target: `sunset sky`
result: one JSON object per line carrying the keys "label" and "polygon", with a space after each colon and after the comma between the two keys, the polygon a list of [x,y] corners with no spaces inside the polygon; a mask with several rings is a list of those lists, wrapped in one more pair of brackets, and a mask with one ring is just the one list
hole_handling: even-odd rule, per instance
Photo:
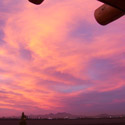
{"label": "sunset sky", "polygon": [[44,3],[38,6],[32,4],[26,0],[0,0],[0,116],[5,116],[20,115],[23,111],[27,114],[42,114],[62,112],[66,112],[74,114],[93,115],[105,113],[112,114],[125,114],[125,36],[125,16],[116,21],[106,26],[102,26],[97,23],[94,18],[94,10],[103,4],[95,0],[45,0]]}

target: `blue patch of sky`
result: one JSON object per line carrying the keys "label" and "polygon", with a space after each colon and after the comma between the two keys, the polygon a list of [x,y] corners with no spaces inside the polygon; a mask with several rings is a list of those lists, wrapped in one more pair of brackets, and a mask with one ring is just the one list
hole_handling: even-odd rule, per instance
{"label": "blue patch of sky", "polygon": [[103,70],[112,69],[113,65],[113,62],[109,59],[96,59],[92,60],[92,65],[93,63],[94,67],[100,70],[100,69]]}
{"label": "blue patch of sky", "polygon": [[0,19],[0,27],[4,27],[6,21],[4,19]]}
{"label": "blue patch of sky", "polygon": [[4,39],[5,34],[3,30],[4,27],[6,22],[4,19],[0,19],[0,46],[6,43]]}
{"label": "blue patch of sky", "polygon": [[92,61],[91,59],[90,65],[88,71],[88,75],[89,75],[91,79],[96,80],[105,79],[109,77],[110,76],[109,73],[111,73],[111,72],[115,67],[113,63],[110,59],[93,59]]}
{"label": "blue patch of sky", "polygon": [[45,70],[43,71],[46,72],[48,74],[58,77],[60,79],[62,79],[68,81],[78,82],[79,84],[85,82],[87,82],[83,80],[75,77],[70,74],[62,72],[56,70],[56,67],[50,67]]}
{"label": "blue patch of sky", "polygon": [[29,50],[24,48],[20,48],[19,52],[22,59],[27,60],[31,60],[32,58],[32,52]]}
{"label": "blue patch of sky", "polygon": [[[2,44],[7,43],[2,39],[4,38],[4,34],[3,30],[0,29],[0,45],[4,45]],[[1,26],[1,22],[0,24]]]}
{"label": "blue patch of sky", "polygon": [[6,13],[17,12],[17,10],[19,10],[23,8],[23,6],[19,8],[19,6],[17,6],[21,4],[22,3],[17,0],[14,0],[13,2],[13,0],[5,4],[5,2],[1,0],[0,3],[0,11]]}
{"label": "blue patch of sky", "polygon": [[86,40],[88,42],[92,42],[94,37],[97,35],[100,35],[104,33],[107,28],[105,27],[100,26],[91,24],[86,21],[82,20],[78,21],[80,22],[77,22],[76,26],[74,26],[74,28],[69,35],[71,35],[73,37],[83,38],[83,40]]}
{"label": "blue patch of sky", "polygon": [[54,85],[52,88],[57,91],[59,92],[66,93],[70,93],[75,92],[86,89],[87,88],[89,87],[86,85],[80,85],[74,86],[70,85],[72,86],[62,85]]}

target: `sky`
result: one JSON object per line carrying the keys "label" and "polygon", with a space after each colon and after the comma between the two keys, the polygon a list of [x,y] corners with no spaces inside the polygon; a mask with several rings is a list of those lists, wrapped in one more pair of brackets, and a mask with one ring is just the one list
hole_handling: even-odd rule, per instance
{"label": "sky", "polygon": [[26,115],[33,114],[44,114],[62,112],[66,112],[74,114],[89,115],[94,115],[106,113],[109,114],[125,114],[125,36],[125,16],[116,21],[106,26],[102,26],[97,23],[94,18],[94,10],[103,4],[95,0],[45,0],[44,3],[38,6],[32,4],[26,0],[1,0],[0,3],[0,116],[7,116],[18,115],[24,111]]}

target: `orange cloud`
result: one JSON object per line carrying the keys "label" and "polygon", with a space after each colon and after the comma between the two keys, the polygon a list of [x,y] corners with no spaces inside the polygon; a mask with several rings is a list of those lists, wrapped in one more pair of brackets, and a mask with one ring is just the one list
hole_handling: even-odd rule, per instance
{"label": "orange cloud", "polygon": [[[49,1],[44,2],[43,6],[35,6],[27,2],[27,3],[22,2],[18,5],[19,9],[15,8],[16,5],[12,2],[13,4],[11,8],[14,6],[14,10],[2,17],[3,21],[6,22],[2,30],[4,33],[2,40],[6,41],[0,47],[0,87],[0,94],[2,94],[3,101],[0,102],[0,108],[32,111],[45,110],[45,112],[52,111],[63,111],[68,109],[72,112],[76,112],[78,107],[82,108],[82,106],[91,107],[98,103],[103,104],[99,93],[112,92],[122,88],[124,88],[124,71],[125,67],[124,58],[124,32],[117,33],[123,25],[122,19],[116,27],[112,24],[110,26],[104,27],[99,26],[93,18],[93,10],[102,3],[88,0],[76,0],[68,1],[66,0],[53,2]],[[87,98],[93,99],[92,95],[97,95],[99,98],[98,102],[90,101]],[[11,2],[8,0],[8,2],[4,4],[9,6]],[[103,97],[108,103],[109,100]],[[80,104],[80,100],[82,100],[82,104]],[[71,103],[73,105],[70,110]],[[34,109],[35,106],[38,109]]]}

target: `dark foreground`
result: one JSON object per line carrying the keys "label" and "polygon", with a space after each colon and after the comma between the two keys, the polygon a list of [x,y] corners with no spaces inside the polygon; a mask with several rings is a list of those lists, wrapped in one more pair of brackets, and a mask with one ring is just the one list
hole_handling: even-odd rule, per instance
{"label": "dark foreground", "polygon": [[[125,119],[82,119],[80,120],[27,120],[27,125],[125,125]],[[19,125],[19,120],[0,120],[0,125]]]}

